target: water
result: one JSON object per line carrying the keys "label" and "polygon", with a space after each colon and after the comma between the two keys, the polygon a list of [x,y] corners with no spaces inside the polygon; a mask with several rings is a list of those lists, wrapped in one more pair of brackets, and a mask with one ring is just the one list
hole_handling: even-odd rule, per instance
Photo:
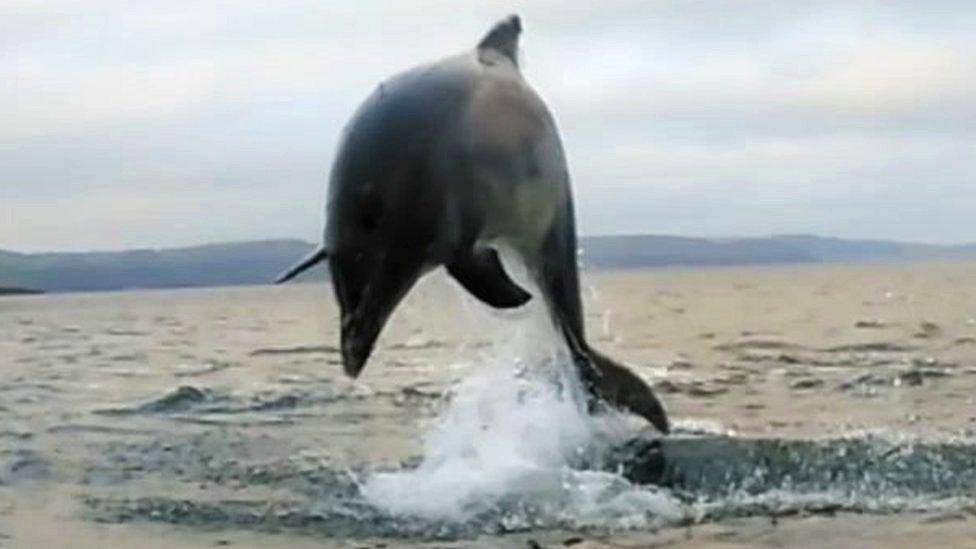
{"label": "water", "polygon": [[[633,420],[608,410],[595,415],[587,412],[582,391],[559,339],[536,317],[494,327],[500,344],[478,354],[460,379],[439,400],[443,407],[425,423],[421,450],[398,467],[386,469],[363,464],[355,469],[336,469],[315,460],[288,459],[258,468],[234,469],[234,465],[203,455],[191,457],[206,461],[197,472],[181,481],[236,482],[250,486],[265,484],[300,495],[302,499],[276,505],[270,515],[265,504],[219,501],[205,503],[165,498],[91,499],[88,503],[92,518],[117,522],[146,520],[196,526],[293,530],[343,538],[393,537],[444,540],[551,529],[590,531],[650,530],[742,517],[838,513],[889,513],[964,510],[976,505],[976,445],[963,439],[932,443],[892,433],[852,433],[844,437],[810,440],[728,436],[678,421],[674,435],[664,439],[638,429]],[[186,386],[156,401],[139,405],[129,412],[145,414],[184,412],[195,406],[203,414],[274,410],[276,401],[228,408],[226,400]],[[139,465],[138,470],[167,470],[164,463]],[[136,449],[136,455],[158,455],[157,450]],[[185,475],[187,456],[182,456],[180,468]],[[228,442],[219,441],[210,452]]]}
{"label": "water", "polygon": [[[688,338],[668,337],[688,354],[679,368],[661,367],[651,353],[634,346],[648,322],[616,316],[612,327],[628,362],[644,374],[662,371],[681,388],[697,382],[729,390],[662,394],[677,418],[675,434],[660,440],[634,419],[611,413],[587,414],[568,359],[540,314],[495,316],[458,299],[455,288],[423,285],[396,317],[361,382],[345,380],[338,364],[334,314],[326,288],[315,286],[18,298],[0,302],[0,504],[0,535],[10,530],[3,520],[22,506],[35,523],[61,524],[66,520],[125,528],[156,525],[210,532],[265,532],[289,541],[293,533],[333,540],[452,540],[557,530],[587,535],[725,522],[733,518],[852,513],[968,512],[976,506],[976,444],[971,431],[944,427],[965,416],[973,378],[965,368],[971,352],[950,320],[936,318],[948,332],[942,341],[907,339],[886,335],[891,350],[837,354],[848,339],[809,342],[789,333],[778,335],[800,359],[783,360],[780,344],[764,364],[738,337],[711,326],[717,292],[708,287],[709,314],[687,312]],[[878,379],[911,379],[899,372],[928,356],[937,362],[942,376],[917,376],[917,383],[875,383],[869,393],[841,388],[868,370]],[[615,311],[640,310],[644,302],[631,288],[617,304],[612,283],[603,284]],[[750,416],[790,426],[805,422],[805,431],[774,427],[744,429],[734,424]],[[802,378],[824,381],[794,390],[790,367]],[[792,416],[774,408],[785,390]],[[889,418],[916,417],[873,422],[872,406]],[[825,404],[821,416],[803,412],[819,401]],[[822,417],[837,425],[833,430],[819,428]],[[926,411],[929,401],[946,419]],[[693,354],[705,344],[713,354]],[[802,333],[821,330],[804,323]]]}
{"label": "water", "polygon": [[503,467],[468,470],[446,463],[428,463],[383,473],[339,471],[314,462],[292,459],[265,467],[236,470],[219,461],[194,473],[194,479],[218,483],[233,481],[253,485],[270,484],[304,496],[301,500],[278,504],[270,514],[265,503],[234,501],[203,502],[170,498],[89,499],[89,512],[94,519],[114,522],[157,521],[190,526],[241,527],[272,531],[290,530],[343,538],[390,536],[417,539],[451,539],[556,528],[583,531],[612,531],[680,526],[737,517],[815,514],[966,510],[976,504],[976,446],[965,442],[933,444],[897,442],[872,436],[816,441],[748,440],[716,436],[680,437],[665,444],[664,452],[671,463],[663,486],[643,486],[629,482],[621,474],[552,463],[526,462],[523,456]]}

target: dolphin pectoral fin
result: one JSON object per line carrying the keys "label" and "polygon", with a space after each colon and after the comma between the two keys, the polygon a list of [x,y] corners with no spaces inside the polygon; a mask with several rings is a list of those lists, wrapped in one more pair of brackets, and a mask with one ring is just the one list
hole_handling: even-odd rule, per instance
{"label": "dolphin pectoral fin", "polygon": [[328,254],[324,247],[319,247],[297,264],[291,267],[285,272],[275,279],[274,284],[282,284],[292,279],[306,270],[326,259]]}
{"label": "dolphin pectoral fin", "polygon": [[512,280],[505,271],[496,250],[489,248],[484,248],[461,254],[446,266],[450,274],[467,290],[481,301],[493,307],[502,309],[519,307],[530,300],[531,295]]}

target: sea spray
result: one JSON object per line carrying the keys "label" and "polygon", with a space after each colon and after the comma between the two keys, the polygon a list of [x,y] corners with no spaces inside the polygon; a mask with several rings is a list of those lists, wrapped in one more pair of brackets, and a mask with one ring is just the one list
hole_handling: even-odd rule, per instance
{"label": "sea spray", "polygon": [[[589,414],[584,393],[564,345],[551,326],[545,313],[531,308],[527,313],[492,326],[493,319],[477,319],[483,334],[486,327],[493,331],[495,344],[482,351],[468,369],[469,374],[453,387],[450,401],[425,436],[422,459],[416,469],[373,474],[361,487],[365,500],[389,513],[431,520],[465,522],[486,514],[499,516],[508,530],[555,523],[631,527],[654,525],[658,519],[673,519],[683,512],[676,501],[655,489],[636,487],[616,473],[598,470],[600,452],[634,435],[625,418],[614,412]],[[469,315],[482,315],[468,304]]]}

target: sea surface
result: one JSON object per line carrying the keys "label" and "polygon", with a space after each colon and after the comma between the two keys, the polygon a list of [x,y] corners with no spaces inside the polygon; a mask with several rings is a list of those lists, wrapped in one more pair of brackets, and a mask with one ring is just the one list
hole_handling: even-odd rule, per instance
{"label": "sea surface", "polygon": [[330,287],[322,284],[0,297],[0,547],[459,547],[824,546],[968,546],[976,530],[976,262],[960,262],[658,270],[587,273],[585,281],[589,337],[598,348],[626,363],[655,386],[678,428],[663,440],[638,420],[607,410],[592,416],[537,298],[521,311],[491,312],[441,274],[425,278],[392,318],[362,376],[356,382],[342,375],[338,351],[338,319]]}

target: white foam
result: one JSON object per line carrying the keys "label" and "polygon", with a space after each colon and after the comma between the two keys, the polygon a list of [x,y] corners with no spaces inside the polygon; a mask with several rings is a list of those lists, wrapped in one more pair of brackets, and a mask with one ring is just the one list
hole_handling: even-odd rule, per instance
{"label": "white foam", "polygon": [[[575,470],[572,465],[580,463],[582,454],[598,445],[605,448],[626,436],[625,422],[619,416],[587,414],[579,382],[557,335],[536,315],[532,321],[508,322],[495,339],[506,343],[489,348],[470,369],[471,373],[454,388],[451,401],[425,438],[423,459],[417,469],[372,475],[362,486],[363,496],[372,504],[391,513],[437,520],[464,521],[485,511],[514,508],[509,519],[519,526],[518,521],[542,517],[563,523],[602,525],[617,524],[623,527],[645,526],[656,517],[682,515],[678,503],[661,492],[633,486],[619,475],[604,472]],[[518,513],[517,509],[534,509],[532,514]]]}

